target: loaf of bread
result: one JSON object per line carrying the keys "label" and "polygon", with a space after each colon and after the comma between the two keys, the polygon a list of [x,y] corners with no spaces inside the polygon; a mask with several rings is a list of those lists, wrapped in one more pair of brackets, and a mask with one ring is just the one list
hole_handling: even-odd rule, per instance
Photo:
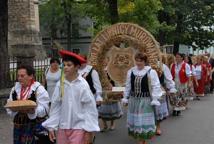
{"label": "loaf of bread", "polygon": [[6,105],[3,107],[8,108],[9,108],[9,109],[18,111],[21,110],[25,110],[33,108],[35,108],[37,105],[34,101],[30,100],[16,100],[14,101],[8,101]]}

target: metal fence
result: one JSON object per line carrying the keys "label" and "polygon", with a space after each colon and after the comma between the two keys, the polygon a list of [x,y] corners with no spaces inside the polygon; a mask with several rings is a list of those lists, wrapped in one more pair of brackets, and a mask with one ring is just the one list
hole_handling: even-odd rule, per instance
{"label": "metal fence", "polygon": [[[44,78],[44,73],[46,69],[50,64],[50,58],[46,58],[48,59],[38,60],[35,59],[33,62],[33,66],[36,72],[35,77],[36,81],[42,82],[43,76]],[[10,72],[9,70],[10,76],[10,81],[13,85],[17,80],[17,76],[16,78],[17,72],[17,59],[13,57],[11,58],[10,59],[10,68],[9,66]]]}

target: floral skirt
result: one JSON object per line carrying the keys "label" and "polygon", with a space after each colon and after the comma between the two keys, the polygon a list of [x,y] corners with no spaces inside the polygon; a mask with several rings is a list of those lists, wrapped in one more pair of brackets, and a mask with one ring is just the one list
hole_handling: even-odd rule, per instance
{"label": "floral skirt", "polygon": [[106,121],[112,120],[119,119],[123,114],[120,103],[118,102],[110,102],[103,104],[99,107],[98,106],[99,118],[100,118],[104,120],[108,120]]}
{"label": "floral skirt", "polygon": [[128,129],[129,135],[136,139],[141,140],[151,139],[155,134],[156,128],[155,120],[154,107],[151,106],[151,98],[149,97],[132,97],[132,95],[129,99],[128,107],[127,120]]}
{"label": "floral skirt", "polygon": [[176,90],[177,88],[178,92],[174,95],[170,96],[170,104],[172,105],[173,109],[173,110],[178,111],[185,110],[187,106],[188,102],[188,93],[189,95],[188,88],[188,83],[181,84],[178,79],[175,79]]}
{"label": "floral skirt", "polygon": [[164,94],[161,98],[160,103],[162,104],[159,106],[155,106],[155,110],[156,120],[159,121],[160,121],[166,118],[167,116],[168,118],[169,112],[168,107],[167,100],[165,95]]}

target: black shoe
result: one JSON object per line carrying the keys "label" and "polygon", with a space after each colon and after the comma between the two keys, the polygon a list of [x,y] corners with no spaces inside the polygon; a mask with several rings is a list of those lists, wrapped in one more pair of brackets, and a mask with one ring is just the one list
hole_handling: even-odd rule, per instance
{"label": "black shoe", "polygon": [[192,100],[196,100],[200,101],[200,98],[198,97],[196,97]]}
{"label": "black shoe", "polygon": [[181,112],[182,111],[177,111],[176,116],[180,116]]}
{"label": "black shoe", "polygon": [[173,116],[177,116],[177,114],[175,110],[174,109],[172,114]]}

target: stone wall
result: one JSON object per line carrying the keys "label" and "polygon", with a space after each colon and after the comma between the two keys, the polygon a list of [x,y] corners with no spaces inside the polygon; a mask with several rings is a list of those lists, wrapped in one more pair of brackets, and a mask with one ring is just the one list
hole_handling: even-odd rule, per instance
{"label": "stone wall", "polygon": [[45,53],[42,48],[42,43],[38,25],[39,21],[38,14],[38,0],[9,0],[8,3],[8,20],[9,24],[8,29],[9,30],[8,35],[9,51],[9,55],[13,56],[22,57],[31,57],[40,56],[45,56]]}

